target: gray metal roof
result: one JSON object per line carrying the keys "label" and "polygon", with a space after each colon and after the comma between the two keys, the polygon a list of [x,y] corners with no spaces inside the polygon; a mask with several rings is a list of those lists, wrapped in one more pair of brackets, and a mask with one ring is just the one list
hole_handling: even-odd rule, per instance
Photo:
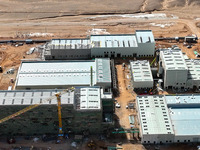
{"label": "gray metal roof", "polygon": [[[73,86],[80,85],[90,85],[91,79],[91,65],[93,69],[93,84],[95,85],[97,82],[96,76],[97,70],[96,66],[97,60],[93,60],[91,61],[40,61],[26,62],[22,62],[18,72],[18,78],[16,82],[16,86],[37,86],[66,85],[75,85]],[[109,59],[102,59],[103,65],[102,67],[103,71],[103,76],[102,80],[98,80],[98,82],[111,82],[111,75],[109,71],[106,70],[110,70],[110,63]]]}
{"label": "gray metal roof", "polygon": [[135,35],[131,34],[133,35],[125,34],[121,34],[116,35],[91,35],[91,39],[92,47],[108,48],[121,47],[138,47],[137,42]]}
{"label": "gray metal roof", "polygon": [[53,39],[50,44],[50,48],[53,49],[90,49],[91,47],[91,43],[89,39]]}
{"label": "gray metal roof", "polygon": [[138,60],[136,61],[130,61],[130,66],[132,71],[133,81],[136,82],[142,82],[149,81],[153,81],[153,79],[150,66],[149,61],[145,60]]}
{"label": "gray metal roof", "polygon": [[109,66],[110,66],[110,61],[107,60],[109,59],[96,59],[96,71],[97,71],[96,75],[97,83],[102,82],[106,83],[105,82],[111,83],[111,72],[110,67],[106,67]]}
{"label": "gray metal roof", "polygon": [[[200,134],[200,96],[199,94],[187,94],[185,95],[167,95],[141,96],[137,96],[137,101],[141,118],[140,117],[141,121],[142,131],[144,135],[147,131],[148,133],[149,134],[164,134],[166,130],[164,129],[164,124],[163,119],[168,120],[169,124],[166,124],[166,128],[170,128],[170,130],[167,130],[176,136],[199,136]],[[147,130],[143,130],[145,129],[144,125],[146,125]],[[148,132],[149,130],[152,132]],[[163,115],[165,114],[166,116]],[[141,115],[146,115],[144,116]],[[147,119],[145,120],[142,119]]]}
{"label": "gray metal roof", "polygon": [[187,70],[187,68],[184,57],[183,56],[182,51],[180,50],[167,49],[167,50],[165,49],[163,50],[161,50],[160,53],[161,58],[163,63],[163,67],[164,66],[166,70]]}
{"label": "gray metal roof", "polygon": [[191,136],[197,135],[198,137],[200,134],[200,108],[171,108],[170,111],[170,115],[172,122],[172,124],[174,128],[174,132],[176,136],[182,136],[186,135]]}
{"label": "gray metal roof", "polygon": [[150,30],[136,30],[136,35],[138,43],[155,43],[154,37],[152,31]]}
{"label": "gray metal roof", "polygon": [[173,131],[170,118],[169,115],[167,106],[165,100],[164,96],[137,96],[137,103],[139,111],[140,119],[141,126],[143,135],[146,134],[173,134]]}
{"label": "gray metal roof", "polygon": [[171,106],[175,106],[174,104],[178,105],[182,105],[183,106],[182,104],[184,104],[185,107],[190,107],[187,105],[200,106],[200,95],[194,94],[190,95],[179,95],[175,96],[171,95],[166,95],[165,97],[167,105]]}
{"label": "gray metal roof", "polygon": [[[62,90],[23,90],[19,91],[15,90],[17,91],[0,91],[0,105],[27,105],[38,104],[43,101],[44,101],[43,104],[57,104],[57,102],[56,98],[54,98],[50,101],[45,101],[56,93]],[[61,96],[61,103],[64,104],[73,104],[74,102],[74,92],[70,92],[72,91],[66,93]]]}
{"label": "gray metal roof", "polygon": [[196,80],[200,80],[200,60],[198,59],[195,60],[191,59],[186,59],[185,62],[186,60],[186,64],[188,68],[188,79]]}

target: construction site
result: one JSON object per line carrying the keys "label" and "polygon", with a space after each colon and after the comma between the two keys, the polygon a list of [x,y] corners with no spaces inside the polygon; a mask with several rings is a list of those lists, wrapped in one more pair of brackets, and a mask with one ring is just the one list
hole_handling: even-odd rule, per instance
{"label": "construction site", "polygon": [[[21,9],[16,9],[14,15],[8,11],[19,4],[18,0],[3,3],[9,10],[2,10],[4,15],[0,16],[1,27],[0,33],[0,150],[73,150],[77,149],[84,150],[111,150],[115,149],[132,150],[180,150],[185,149],[190,150],[199,149],[200,137],[199,115],[200,101],[200,50],[199,39],[200,35],[199,22],[199,9],[194,6],[199,3],[188,1],[183,6],[176,2],[163,1],[162,6],[157,5],[150,5],[149,1],[134,6],[134,11],[126,4],[121,4],[117,1],[113,4],[109,3],[99,6],[102,10],[89,8],[86,10],[82,8],[77,9],[80,2],[70,4],[73,10],[67,6],[64,10],[65,2],[48,1],[51,12],[44,7],[44,12],[39,11],[40,6],[45,6],[48,2],[30,2],[34,6],[34,10],[25,2],[27,17]],[[57,5],[62,12],[58,12]],[[87,7],[85,3],[80,5]]]}

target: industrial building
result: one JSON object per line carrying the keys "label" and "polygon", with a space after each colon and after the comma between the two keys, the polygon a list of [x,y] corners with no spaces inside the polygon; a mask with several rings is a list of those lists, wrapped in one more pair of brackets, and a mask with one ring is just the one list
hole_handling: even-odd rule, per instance
{"label": "industrial building", "polygon": [[[188,73],[188,68],[186,64],[181,50],[175,50],[169,49],[167,50],[162,50],[160,51],[159,74],[162,74],[164,82],[164,88],[168,89],[169,88],[185,88],[186,86],[187,79]],[[164,71],[161,71],[162,70]]]}
{"label": "industrial building", "polygon": [[[58,120],[57,105],[57,101],[55,97],[46,102],[46,100],[53,96],[56,93],[62,90],[53,90],[36,90],[4,91],[0,91],[0,107],[1,111],[0,118],[6,117],[28,106],[41,103],[43,103],[39,106],[14,118],[0,124],[0,135],[31,135],[54,134],[58,134]],[[108,130],[113,127],[113,122],[112,118],[113,110],[113,104],[108,108],[111,110],[104,110],[104,104],[111,101],[113,102],[111,93],[104,94],[102,89],[99,87],[76,87],[74,91],[68,91],[61,95],[62,116],[62,120],[63,128],[64,133],[85,134],[96,134],[104,132],[104,133]]]}
{"label": "industrial building", "polygon": [[145,60],[139,61],[141,60],[136,60],[138,61],[130,61],[130,67],[132,79],[132,84],[134,89],[137,88],[153,88],[153,79],[150,66],[149,61]]}
{"label": "industrial building", "polygon": [[145,95],[137,96],[137,104],[138,118],[141,130],[140,135],[143,143],[173,143],[200,142],[200,127],[199,123],[200,113],[199,115],[200,109],[200,95],[178,95],[174,96],[168,95],[157,95],[151,96]]}
{"label": "industrial building", "polygon": [[64,89],[68,87],[75,86],[88,86],[92,85],[96,86],[100,86],[106,91],[110,91],[111,85],[111,77],[110,60],[107,58],[102,58],[104,59],[99,59],[83,61],[26,61],[22,62],[20,67],[19,68],[16,80],[15,87],[16,90],[35,89]]}
{"label": "industrial building", "polygon": [[164,82],[164,83],[162,86],[166,89],[181,89],[185,90],[190,89],[200,89],[200,60],[196,59],[197,60],[189,59],[184,56],[181,50],[182,49],[162,49],[161,51],[160,49],[159,64],[158,75],[163,78]]}
{"label": "industrial building", "polygon": [[122,34],[100,35],[91,35],[90,38],[86,39],[55,39],[51,41],[51,42],[47,44],[44,52],[44,56],[46,60],[54,60],[77,59],[87,59],[99,57],[134,57],[145,57],[154,56],[155,50],[155,42],[153,34],[151,30],[136,30],[136,34]]}
{"label": "industrial building", "polygon": [[186,60],[186,64],[188,68],[188,73],[187,84],[187,88],[194,89],[200,89],[200,60],[198,59],[195,60],[191,59],[186,59],[185,62]]}
{"label": "industrial building", "polygon": [[74,60],[85,59],[89,59],[91,56],[91,43],[89,39],[53,39],[51,42],[46,45],[46,48],[44,54],[46,60],[65,60],[69,59]]}

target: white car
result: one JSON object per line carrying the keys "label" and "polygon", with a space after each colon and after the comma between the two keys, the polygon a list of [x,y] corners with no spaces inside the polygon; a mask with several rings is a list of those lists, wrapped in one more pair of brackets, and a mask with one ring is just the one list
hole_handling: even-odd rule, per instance
{"label": "white car", "polygon": [[122,106],[118,103],[117,102],[115,106],[117,107],[115,108],[120,108]]}

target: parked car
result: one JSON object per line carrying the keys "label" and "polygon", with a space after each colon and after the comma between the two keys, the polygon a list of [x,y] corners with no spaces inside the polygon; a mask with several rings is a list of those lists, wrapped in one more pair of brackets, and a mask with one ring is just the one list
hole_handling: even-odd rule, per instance
{"label": "parked car", "polygon": [[120,108],[122,106],[118,103],[117,102],[115,106],[117,107],[115,108]]}

